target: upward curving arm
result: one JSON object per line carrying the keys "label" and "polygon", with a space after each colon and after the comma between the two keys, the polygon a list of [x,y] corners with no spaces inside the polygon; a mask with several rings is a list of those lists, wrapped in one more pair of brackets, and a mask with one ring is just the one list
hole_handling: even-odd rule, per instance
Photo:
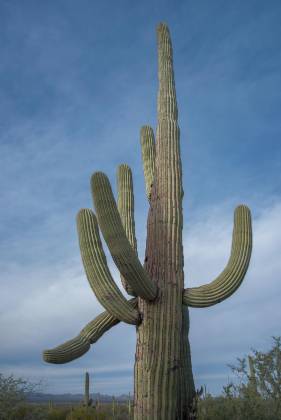
{"label": "upward curving arm", "polygon": [[99,226],[102,232],[113,259],[120,272],[137,295],[142,298],[148,300],[154,300],[157,294],[157,288],[156,284],[152,282],[139,260],[134,250],[130,244],[123,227],[109,181],[105,174],[98,172],[92,176],[91,182],[94,204],[96,209]]}
{"label": "upward curving arm", "polygon": [[113,279],[108,268],[106,258],[102,246],[99,234],[98,224],[94,213],[89,209],[81,209],[77,216],[77,226],[79,238],[79,242],[82,259],[86,274],[91,287],[99,301],[108,312],[118,319],[127,323],[135,325],[139,322],[139,315],[137,310],[132,307],[122,294]]}
{"label": "upward curving arm", "polygon": [[[62,364],[67,363],[80,357],[90,349],[90,345],[98,341],[99,338],[108,330],[120,322],[120,320],[116,318],[106,311],[104,311],[93,320],[86,325],[76,337],[60,345],[53,349],[45,350],[43,353],[43,358],[46,362],[56,364]],[[135,310],[137,307],[137,299],[133,298],[128,302]]]}
{"label": "upward curving arm", "polygon": [[155,172],[155,140],[153,130],[150,126],[143,126],[141,129],[141,142],[142,154],[143,168],[145,180],[146,188],[146,194],[150,202],[151,196],[151,191],[154,180]]}
{"label": "upward curving arm", "polygon": [[[130,243],[136,254],[137,254],[137,242],[135,234],[134,209],[134,201],[133,184],[132,173],[130,168],[127,164],[123,164],[118,167],[117,175],[118,197],[118,209],[123,226],[128,239]],[[136,295],[132,287],[128,283],[125,278],[121,274],[121,281],[124,288],[129,295],[136,296]]]}
{"label": "upward curving arm", "polygon": [[183,303],[191,307],[208,307],[216,304],[224,300],[233,294],[238,288],[242,282],[247,270],[251,256],[252,244],[251,213],[247,206],[241,205],[236,208],[234,216],[234,224],[231,254],[227,266],[215,280],[208,284],[198,287],[188,288],[184,290],[183,299]]}

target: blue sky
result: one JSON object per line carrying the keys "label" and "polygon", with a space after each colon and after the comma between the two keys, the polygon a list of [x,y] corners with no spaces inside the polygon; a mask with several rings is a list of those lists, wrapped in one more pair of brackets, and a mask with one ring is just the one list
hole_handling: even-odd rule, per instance
{"label": "blue sky", "polygon": [[[207,283],[223,269],[230,250],[233,210],[238,203],[250,205],[253,214],[254,247],[251,265],[243,285],[230,299],[212,308],[191,311],[190,339],[196,385],[206,384],[210,392],[219,392],[230,376],[227,364],[248,353],[251,348],[265,349],[271,346],[271,335],[280,335],[280,279],[281,175],[281,72],[281,1],[173,1],[113,2],[52,0],[47,2],[3,0],[0,4],[1,49],[0,78],[0,197],[0,262],[1,274],[0,315],[1,346],[0,351],[0,371],[43,380],[46,392],[80,392],[85,369],[93,374],[93,390],[115,394],[132,391],[135,338],[134,327],[119,325],[106,334],[84,357],[70,364],[59,366],[46,365],[41,358],[42,349],[52,347],[73,336],[102,310],[87,283],[79,253],[75,219],[78,209],[92,206],[89,184],[91,174],[98,169],[106,172],[115,188],[116,165],[127,163],[132,167],[134,177],[137,238],[140,257],[144,253],[147,206],[142,170],[139,131],[144,123],[156,127],[157,59],[155,28],[160,21],[168,22],[173,41],[184,181],[184,216],[185,278],[186,286]],[[109,266],[120,286],[118,274],[108,255]]]}

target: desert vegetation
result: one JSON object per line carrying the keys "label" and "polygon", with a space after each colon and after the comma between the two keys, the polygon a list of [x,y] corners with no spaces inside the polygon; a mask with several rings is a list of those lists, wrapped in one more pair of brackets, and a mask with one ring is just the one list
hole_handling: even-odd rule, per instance
{"label": "desert vegetation", "polygon": [[273,337],[273,344],[271,349],[266,352],[252,350],[252,354],[244,358],[238,358],[236,365],[229,365],[235,379],[224,386],[222,395],[218,397],[213,397],[205,391],[198,405],[198,420],[226,419],[231,420],[241,419],[262,420],[276,420],[281,419],[281,337]]}
{"label": "desert vegetation", "polygon": [[[232,381],[226,384],[223,388],[221,395],[212,397],[204,385],[197,394],[196,401],[190,419],[205,420],[281,420],[281,337],[273,337],[272,347],[267,351],[260,351],[253,349],[250,354],[243,358],[238,358],[236,364],[229,365],[232,376]],[[12,376],[6,377],[0,373],[0,420],[133,420],[133,406],[130,400],[120,403],[117,398],[108,403],[99,403],[93,401],[89,404],[90,397],[88,385],[90,380],[87,374],[85,378],[85,400],[76,405],[34,404],[28,403],[28,396],[37,389],[38,385],[32,384],[25,380]]]}

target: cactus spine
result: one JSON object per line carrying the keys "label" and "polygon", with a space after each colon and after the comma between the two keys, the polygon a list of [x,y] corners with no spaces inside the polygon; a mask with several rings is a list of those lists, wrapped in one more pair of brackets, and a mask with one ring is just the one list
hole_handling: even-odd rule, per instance
{"label": "cactus spine", "polygon": [[[250,210],[242,204],[235,209],[232,247],[229,261],[226,267],[216,279],[203,286],[184,289],[183,252],[182,235],[183,221],[182,202],[183,194],[180,149],[180,136],[173,66],[173,54],[169,31],[166,25],[161,23],[157,28],[158,44],[158,72],[159,82],[158,105],[158,121],[155,141],[152,127],[144,126],[141,130],[141,143],[146,192],[150,204],[147,226],[147,237],[144,267],[138,258],[134,226],[133,182],[130,168],[126,165],[121,165],[118,170],[118,204],[116,204],[109,181],[105,174],[98,172],[92,176],[91,185],[96,216],[91,210],[84,209],[79,212],[77,219],[79,241],[82,258],[88,280],[97,298],[106,310],[89,324],[73,339],[53,349],[44,351],[44,360],[51,363],[65,363],[81,356],[108,330],[121,321],[137,326],[137,342],[135,362],[134,407],[134,420],[185,420],[192,416],[192,404],[196,396],[192,372],[190,349],[188,338],[189,328],[189,307],[207,307],[218,303],[227,298],[236,291],[245,276],[250,260],[252,244]],[[100,229],[114,261],[121,274],[122,283],[126,291],[136,297],[126,302],[111,276],[106,261],[99,235]]]}

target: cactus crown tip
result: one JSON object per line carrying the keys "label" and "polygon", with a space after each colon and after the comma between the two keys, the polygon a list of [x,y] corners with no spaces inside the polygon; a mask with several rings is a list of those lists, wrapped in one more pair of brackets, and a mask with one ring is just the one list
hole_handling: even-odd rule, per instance
{"label": "cactus crown tip", "polygon": [[78,211],[77,216],[77,218],[80,214],[81,215],[85,213],[91,213],[91,210],[87,208],[82,208]]}
{"label": "cactus crown tip", "polygon": [[81,208],[78,212],[76,216],[76,220],[78,231],[82,227],[85,220],[90,217],[90,219],[96,221],[96,217],[92,210],[88,208]]}
{"label": "cactus crown tip", "polygon": [[169,31],[168,26],[165,22],[160,22],[157,26],[157,32],[168,31]]}
{"label": "cactus crown tip", "polygon": [[157,26],[157,31],[158,45],[164,42],[169,44],[170,45],[171,43],[170,32],[167,24],[162,22]]}
{"label": "cactus crown tip", "polygon": [[130,170],[130,168],[128,164],[124,163],[123,163],[119,165],[117,171],[119,172],[121,170],[128,170],[126,171]]}
{"label": "cactus crown tip", "polygon": [[250,213],[250,210],[248,206],[244,204],[240,204],[236,207],[235,212],[236,215],[237,213],[242,211]]}
{"label": "cactus crown tip", "polygon": [[49,360],[49,354],[48,350],[44,350],[42,356],[43,354],[43,360],[46,362],[50,361]]}
{"label": "cactus crown tip", "polygon": [[152,127],[148,125],[145,125],[141,127],[141,134],[145,134],[146,132],[150,132],[152,131]]}
{"label": "cactus crown tip", "polygon": [[91,177],[92,180],[97,177],[105,175],[104,174],[104,173],[100,171],[97,171],[93,173]]}
{"label": "cactus crown tip", "polygon": [[107,178],[106,174],[100,171],[98,172],[94,172],[91,177],[91,184],[93,188],[97,183],[98,183],[102,181],[109,182],[108,178]]}

